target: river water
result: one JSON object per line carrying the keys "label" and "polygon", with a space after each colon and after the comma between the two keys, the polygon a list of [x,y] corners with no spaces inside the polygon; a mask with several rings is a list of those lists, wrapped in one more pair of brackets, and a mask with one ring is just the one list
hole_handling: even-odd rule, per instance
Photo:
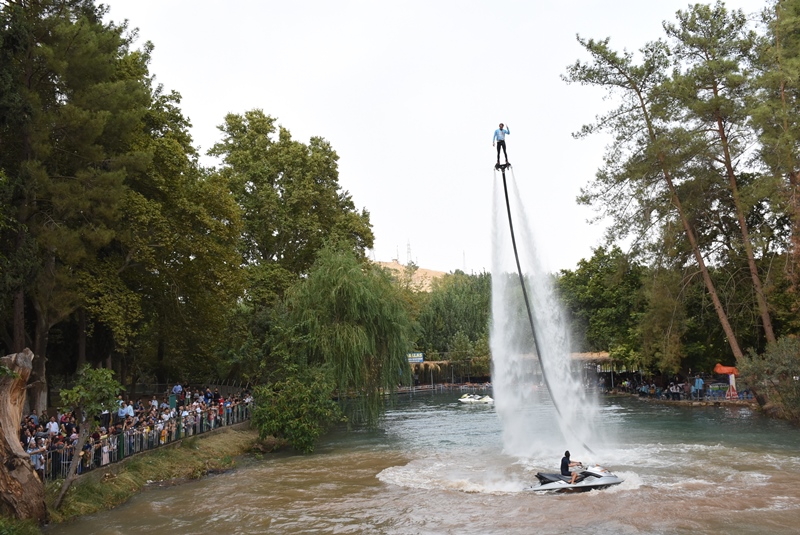
{"label": "river water", "polygon": [[[340,431],[327,436],[313,455],[304,456],[285,453],[243,458],[234,471],[179,486],[146,490],[119,508],[48,529],[49,534],[242,534],[259,533],[514,534],[545,533],[617,534],[638,533],[690,534],[707,533],[800,533],[800,430],[762,417],[746,407],[691,407],[649,402],[630,397],[600,398],[598,426],[606,438],[590,445],[595,454],[582,453],[579,446],[565,444],[556,429],[554,412],[546,397],[532,409],[540,437],[554,436],[551,449],[522,459],[503,454],[500,422],[493,406],[461,404],[456,393],[429,393],[401,399],[388,412],[378,431]],[[570,447],[573,460],[598,462],[626,480],[623,484],[608,489],[571,495],[537,494],[524,489],[534,481],[536,471],[557,471],[562,452]]]}

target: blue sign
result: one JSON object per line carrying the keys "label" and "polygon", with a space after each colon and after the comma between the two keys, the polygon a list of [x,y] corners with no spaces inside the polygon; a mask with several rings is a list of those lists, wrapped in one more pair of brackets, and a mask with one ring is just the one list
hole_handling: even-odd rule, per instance
{"label": "blue sign", "polygon": [[424,361],[424,353],[420,352],[413,352],[407,354],[407,358],[409,363],[420,363]]}

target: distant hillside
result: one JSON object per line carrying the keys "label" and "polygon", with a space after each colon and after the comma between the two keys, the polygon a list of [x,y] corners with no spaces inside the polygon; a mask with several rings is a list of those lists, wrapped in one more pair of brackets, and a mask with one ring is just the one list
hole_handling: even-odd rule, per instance
{"label": "distant hillside", "polygon": [[[412,278],[413,284],[422,291],[431,292],[432,281],[445,275],[445,272],[438,271],[422,268],[418,268],[415,272]],[[396,261],[390,262],[377,262],[375,263],[385,268],[396,272],[398,276],[404,274],[405,266]]]}

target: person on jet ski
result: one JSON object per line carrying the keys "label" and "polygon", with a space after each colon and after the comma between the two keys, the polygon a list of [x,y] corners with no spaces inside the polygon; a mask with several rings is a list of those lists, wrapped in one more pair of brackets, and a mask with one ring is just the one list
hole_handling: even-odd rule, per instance
{"label": "person on jet ski", "polygon": [[564,456],[561,461],[561,475],[564,476],[571,477],[570,485],[574,485],[578,475],[578,471],[570,472],[569,468],[576,466],[582,466],[581,462],[577,461],[570,461],[570,452],[566,450]]}

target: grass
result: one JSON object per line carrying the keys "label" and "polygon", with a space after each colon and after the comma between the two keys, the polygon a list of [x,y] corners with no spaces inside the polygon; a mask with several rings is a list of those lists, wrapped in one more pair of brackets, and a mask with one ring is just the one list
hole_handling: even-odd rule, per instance
{"label": "grass", "polygon": [[60,523],[75,517],[109,509],[121,504],[137,493],[150,482],[176,481],[200,478],[211,472],[227,470],[235,466],[235,457],[251,451],[259,437],[256,429],[228,430],[205,437],[196,437],[184,440],[179,447],[162,448],[135,456],[124,462],[113,465],[105,473],[91,472],[78,479],[69,490],[59,510],[53,510],[52,505],[60,489],[60,481],[49,485],[46,490],[51,523]]}
{"label": "grass", "polygon": [[35,522],[29,520],[27,521],[22,521],[6,518],[0,516],[0,535],[40,535],[41,532]]}

